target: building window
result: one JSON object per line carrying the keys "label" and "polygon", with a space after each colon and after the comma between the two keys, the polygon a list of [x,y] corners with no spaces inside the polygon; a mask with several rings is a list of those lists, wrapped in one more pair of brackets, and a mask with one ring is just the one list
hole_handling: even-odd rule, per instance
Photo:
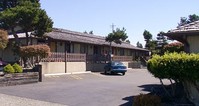
{"label": "building window", "polygon": [[59,42],[60,46],[62,46],[64,44],[61,42]]}
{"label": "building window", "polygon": [[87,51],[88,47],[86,44],[81,44],[80,47],[80,53],[87,53],[88,49]]}
{"label": "building window", "polygon": [[71,44],[70,43],[66,43],[65,49],[66,51],[64,52],[71,53]]}
{"label": "building window", "polygon": [[124,56],[124,49],[120,49],[120,55],[123,56]]}

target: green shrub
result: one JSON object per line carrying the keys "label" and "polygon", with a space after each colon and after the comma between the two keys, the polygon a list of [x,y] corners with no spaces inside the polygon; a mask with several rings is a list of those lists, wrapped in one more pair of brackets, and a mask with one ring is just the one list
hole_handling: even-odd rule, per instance
{"label": "green shrub", "polygon": [[167,53],[162,56],[156,55],[154,55],[147,63],[147,67],[150,73],[151,72],[155,77],[162,78],[167,78],[181,81],[183,80],[187,80],[194,81],[199,80],[199,54],[195,54],[177,53]]}
{"label": "green shrub", "polygon": [[15,71],[13,67],[9,64],[7,65],[3,68],[3,71],[6,73],[14,73]]}
{"label": "green shrub", "polygon": [[144,94],[140,94],[140,95],[134,97],[133,102],[133,106],[161,106],[161,98],[159,96],[155,95]]}
{"label": "green shrub", "polygon": [[11,66],[14,68],[16,74],[17,73],[22,73],[23,71],[22,67],[16,63],[15,64]]}

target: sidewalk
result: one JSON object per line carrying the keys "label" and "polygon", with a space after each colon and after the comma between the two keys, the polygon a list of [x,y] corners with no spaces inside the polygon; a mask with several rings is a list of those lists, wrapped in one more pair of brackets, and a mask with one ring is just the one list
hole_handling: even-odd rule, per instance
{"label": "sidewalk", "polygon": [[0,100],[1,106],[65,106],[67,105],[63,105],[55,103],[41,101],[37,100],[24,98],[13,96],[6,95],[4,94],[0,94]]}

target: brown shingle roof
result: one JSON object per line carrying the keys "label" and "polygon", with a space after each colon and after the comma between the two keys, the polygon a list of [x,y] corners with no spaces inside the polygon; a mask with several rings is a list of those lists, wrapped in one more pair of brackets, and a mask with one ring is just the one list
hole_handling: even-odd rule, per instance
{"label": "brown shingle roof", "polygon": [[[79,32],[72,31],[63,29],[54,28],[52,32],[48,33],[46,33],[46,36],[52,39],[66,41],[76,42],[85,43],[99,45],[110,45],[108,44],[110,43],[105,41],[105,37],[99,36],[88,34],[83,33]],[[121,45],[119,44],[113,43],[112,45],[113,47],[117,47],[131,49],[145,51],[149,51],[147,50],[142,48],[138,48],[128,43],[124,42],[123,41]]]}
{"label": "brown shingle roof", "polygon": [[199,32],[199,21],[196,21],[182,26],[180,26],[175,29],[169,30],[168,33],[177,33],[190,32]]}

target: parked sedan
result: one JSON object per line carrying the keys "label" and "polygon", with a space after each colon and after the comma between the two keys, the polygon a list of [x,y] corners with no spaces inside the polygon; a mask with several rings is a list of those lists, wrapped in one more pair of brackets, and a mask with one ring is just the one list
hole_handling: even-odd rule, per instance
{"label": "parked sedan", "polygon": [[0,76],[3,76],[4,74],[3,70],[4,66],[6,66],[8,64],[0,59]]}
{"label": "parked sedan", "polygon": [[122,73],[124,76],[126,71],[127,71],[127,67],[121,62],[117,61],[110,61],[112,62],[108,62],[105,66],[104,69],[105,71],[104,72],[105,74],[110,73],[111,74],[118,73]]}
{"label": "parked sedan", "polygon": [[6,66],[8,63],[5,62],[0,59],[0,72],[2,72],[5,65]]}

